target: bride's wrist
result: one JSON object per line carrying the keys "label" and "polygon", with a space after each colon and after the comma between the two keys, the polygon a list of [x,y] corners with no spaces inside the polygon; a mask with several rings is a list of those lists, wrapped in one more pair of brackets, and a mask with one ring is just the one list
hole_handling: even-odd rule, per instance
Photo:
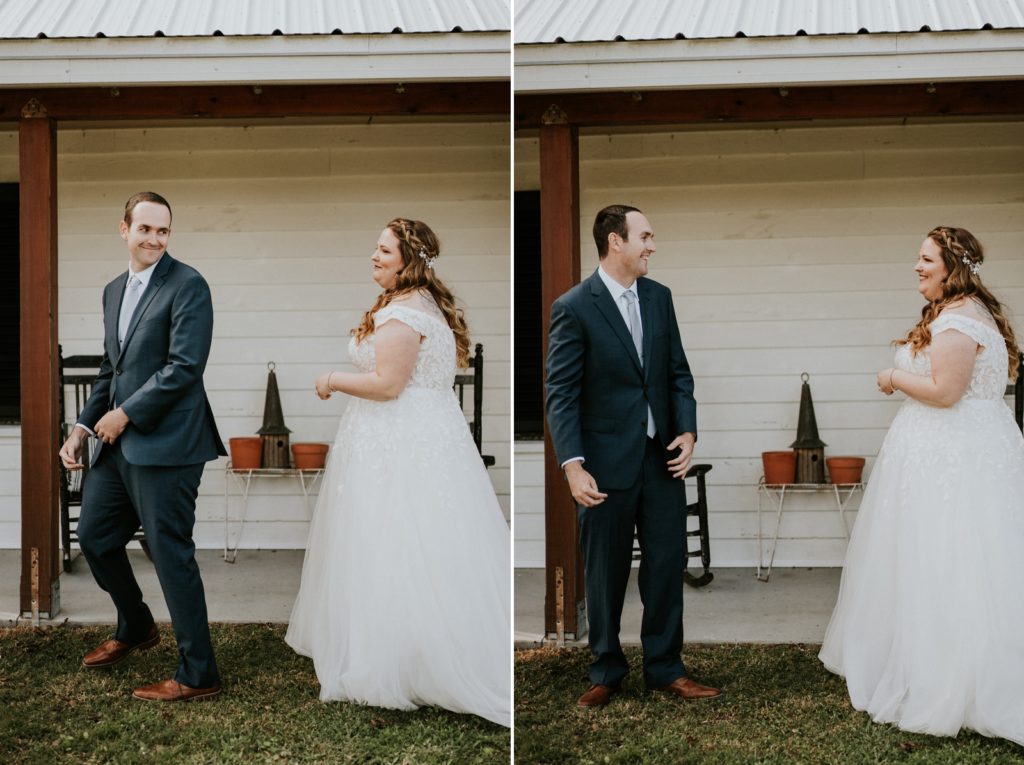
{"label": "bride's wrist", "polygon": [[334,392],[335,388],[334,390],[332,383],[332,379],[334,372],[330,372],[328,376],[327,385],[328,392]]}
{"label": "bride's wrist", "polygon": [[890,389],[895,392],[895,391],[900,389],[898,389],[894,380],[894,375],[897,370],[896,368],[893,368],[890,373]]}

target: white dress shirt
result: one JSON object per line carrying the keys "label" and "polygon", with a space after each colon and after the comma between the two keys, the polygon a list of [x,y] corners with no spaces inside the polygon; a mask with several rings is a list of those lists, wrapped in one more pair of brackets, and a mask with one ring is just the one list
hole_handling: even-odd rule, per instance
{"label": "white dress shirt", "polygon": [[[154,264],[139,272],[133,272],[131,261],[129,264],[128,272],[129,276],[126,279],[126,287],[123,293],[127,294],[127,280],[133,274],[140,282],[140,301],[151,279],[155,269],[159,263],[163,256],[161,254],[161,258],[157,260]],[[124,297],[122,297],[122,310],[124,303]],[[119,323],[120,321],[120,310],[119,312]]]}

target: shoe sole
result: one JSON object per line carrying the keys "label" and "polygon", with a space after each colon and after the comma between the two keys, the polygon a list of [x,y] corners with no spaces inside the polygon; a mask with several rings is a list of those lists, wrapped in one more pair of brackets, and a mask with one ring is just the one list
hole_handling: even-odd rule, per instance
{"label": "shoe sole", "polygon": [[218,689],[212,691],[181,698],[168,698],[164,699],[150,698],[145,697],[133,692],[132,697],[147,702],[180,702],[205,701],[213,698],[220,694],[223,689]]}
{"label": "shoe sole", "polygon": [[122,662],[130,656],[133,652],[146,650],[155,646],[160,642],[160,636],[158,633],[156,636],[130,648],[116,660],[100,663],[87,664],[83,659],[82,664],[83,667],[89,669],[102,669],[114,666]]}

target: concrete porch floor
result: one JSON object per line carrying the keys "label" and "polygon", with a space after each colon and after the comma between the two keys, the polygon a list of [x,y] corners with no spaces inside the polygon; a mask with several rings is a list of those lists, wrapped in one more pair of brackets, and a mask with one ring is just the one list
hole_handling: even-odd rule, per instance
{"label": "concrete porch floor", "polygon": [[[799,643],[821,643],[835,603],[841,574],[841,568],[775,568],[768,582],[757,581],[753,568],[713,568],[714,580],[703,588],[684,587],[684,638],[686,642]],[[543,637],[544,573],[543,569],[516,569],[515,574],[515,642],[518,648],[539,645]],[[642,608],[633,569],[622,617],[621,639],[623,643],[639,644]],[[570,645],[586,645],[585,639]]]}
{"label": "concrete porch floor", "polygon": [[[715,579],[703,589],[684,587],[684,633],[686,642],[820,643],[838,592],[840,568],[798,569],[775,568],[768,583],[756,581],[752,568],[714,568]],[[287,622],[298,588],[304,551],[239,550],[235,564],[225,563],[220,550],[201,550],[196,552],[205,586],[211,622]],[[43,624],[112,624],[117,616],[108,597],[95,583],[84,559],[79,554],[74,560],[72,572],[60,576],[61,611],[54,620],[43,620]],[[516,646],[538,646],[543,638],[544,571],[540,569],[515,569],[514,632]],[[20,550],[0,550],[0,627],[30,622],[19,616]],[[153,566],[139,549],[128,551],[144,596],[158,621],[167,622],[169,618]],[[626,643],[639,643],[641,604],[633,572],[623,613],[622,641]]]}
{"label": "concrete porch floor", "polygon": [[[265,551],[264,550],[238,550],[236,562],[232,564],[224,561],[220,550],[198,550],[197,557],[204,583],[210,620],[216,622],[287,622],[298,590],[304,550]],[[41,622],[45,624],[99,624],[116,622],[116,613],[108,595],[96,585],[84,557],[76,555],[72,572],[60,576],[61,609],[54,620]],[[19,619],[20,550],[0,550],[0,626],[30,623],[29,619]],[[130,550],[129,554],[140,588],[157,621],[168,622],[169,618],[154,568],[140,550]]]}

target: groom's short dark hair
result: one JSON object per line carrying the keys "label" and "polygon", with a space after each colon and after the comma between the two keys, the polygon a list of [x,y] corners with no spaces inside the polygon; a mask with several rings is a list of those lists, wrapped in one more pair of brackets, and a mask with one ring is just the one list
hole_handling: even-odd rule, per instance
{"label": "groom's short dark hair", "polygon": [[638,208],[626,205],[610,205],[598,212],[593,225],[593,233],[600,260],[608,254],[608,238],[611,233],[617,233],[624,241],[628,241],[628,226],[626,217],[629,212],[641,212]]}
{"label": "groom's short dark hair", "polygon": [[135,208],[139,203],[146,202],[154,203],[166,207],[173,218],[169,202],[163,197],[155,192],[149,191],[144,191],[133,194],[126,202],[123,220],[129,226],[131,226],[132,220],[132,214]]}

